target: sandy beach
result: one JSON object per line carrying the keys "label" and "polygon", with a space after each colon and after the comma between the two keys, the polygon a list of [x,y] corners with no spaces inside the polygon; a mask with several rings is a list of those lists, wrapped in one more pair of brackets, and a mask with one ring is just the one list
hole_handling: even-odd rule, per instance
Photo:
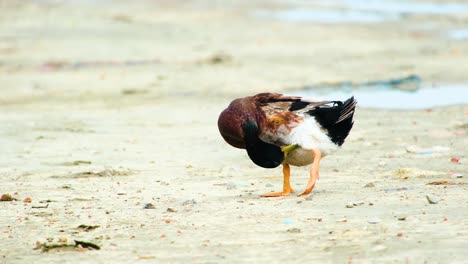
{"label": "sandy beach", "polygon": [[[0,263],[373,263],[466,263],[468,241],[467,158],[468,103],[411,110],[396,110],[358,107],[354,127],[340,151],[321,160],[321,178],[312,194],[302,197],[260,198],[261,194],[282,188],[281,167],[269,170],[255,166],[244,151],[230,147],[220,136],[216,125],[219,113],[235,98],[262,92],[295,93],[304,86],[344,82],[362,83],[416,75],[423,80],[424,88],[456,84],[468,86],[468,39],[450,37],[448,32],[468,28],[468,11],[437,13],[392,13],[379,22],[327,21],[295,21],[274,17],[284,10],[343,10],[339,2],[275,1],[71,1],[0,1],[0,194],[11,194],[12,201],[0,201]],[[305,188],[309,167],[292,167],[292,185],[297,191]],[[99,246],[99,250],[85,245],[75,246],[75,240]],[[468,9],[463,1],[455,2]]]}

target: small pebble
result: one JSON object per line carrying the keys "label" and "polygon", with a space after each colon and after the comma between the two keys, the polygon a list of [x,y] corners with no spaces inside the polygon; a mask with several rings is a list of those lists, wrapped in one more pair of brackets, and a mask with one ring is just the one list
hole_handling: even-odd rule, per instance
{"label": "small pebble", "polygon": [[400,221],[405,221],[406,219],[406,215],[400,215],[396,217],[398,218],[397,219]]}
{"label": "small pebble", "polygon": [[196,204],[196,203],[195,199],[190,199],[192,200],[187,200],[182,203],[182,205],[185,205]]}
{"label": "small pebble", "polygon": [[369,183],[367,183],[364,187],[368,188],[375,187],[375,184],[371,182]]}
{"label": "small pebble", "polygon": [[287,232],[290,233],[301,233],[301,229],[297,228],[290,228],[292,229],[288,229]]}
{"label": "small pebble", "polygon": [[403,233],[402,232],[398,232],[397,235],[397,237],[402,237],[403,235]]}
{"label": "small pebble", "polygon": [[170,212],[175,212],[177,211],[173,208],[167,208],[167,210],[165,211]]}
{"label": "small pebble", "polygon": [[460,162],[460,158],[456,157],[452,157],[451,160],[451,162],[456,163]]}
{"label": "small pebble", "polygon": [[236,189],[236,187],[237,189],[236,184],[232,183],[228,183],[226,186],[227,190],[229,190]]}
{"label": "small pebble", "polygon": [[376,224],[381,222],[382,220],[380,218],[376,217],[372,217],[367,219],[368,223],[372,224]]}
{"label": "small pebble", "polygon": [[147,256],[140,256],[137,258],[144,260],[154,259],[157,257],[149,255]]}
{"label": "small pebble", "polygon": [[33,200],[29,197],[27,197],[22,201],[25,203],[31,203],[32,201]]}
{"label": "small pebble", "polygon": [[9,194],[2,194],[0,198],[0,201],[12,201],[16,199],[14,198]]}
{"label": "small pebble", "polygon": [[359,206],[364,204],[364,201],[358,201],[354,202],[346,204],[347,209],[348,208],[352,208],[356,206]]}
{"label": "small pebble", "polygon": [[382,245],[377,245],[373,247],[372,250],[372,251],[377,252],[379,252],[384,251],[388,248]]}
{"label": "small pebble", "polygon": [[153,204],[149,203],[145,205],[144,208],[145,209],[155,209],[155,206]]}
{"label": "small pebble", "polygon": [[429,203],[432,204],[436,204],[440,202],[441,198],[437,196],[429,194],[426,194],[426,197]]}

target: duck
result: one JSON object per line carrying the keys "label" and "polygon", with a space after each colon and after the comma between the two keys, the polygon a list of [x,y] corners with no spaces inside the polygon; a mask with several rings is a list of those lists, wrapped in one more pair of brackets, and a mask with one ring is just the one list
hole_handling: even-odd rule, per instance
{"label": "duck", "polygon": [[223,139],[233,147],[246,150],[249,158],[255,164],[263,168],[272,169],[282,165],[283,179],[283,190],[279,192],[267,193],[260,196],[265,197],[278,197],[290,195],[296,191],[291,187],[290,178],[291,166],[301,167],[310,165],[309,176],[305,190],[297,195],[302,196],[310,194],[314,188],[319,177],[320,162],[322,158],[333,153],[340,149],[351,130],[354,123],[353,118],[357,102],[353,96],[344,101],[328,101],[308,99],[297,96],[289,96],[278,93],[260,93],[255,95],[235,99],[220,114],[218,120],[218,129]]}

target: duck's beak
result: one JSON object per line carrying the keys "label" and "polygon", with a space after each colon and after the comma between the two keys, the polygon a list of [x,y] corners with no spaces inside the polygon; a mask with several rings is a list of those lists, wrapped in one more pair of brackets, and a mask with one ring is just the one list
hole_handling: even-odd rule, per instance
{"label": "duck's beak", "polygon": [[291,145],[283,146],[281,146],[281,150],[284,154],[285,159],[287,157],[289,153],[298,148],[299,148],[299,145],[295,144]]}

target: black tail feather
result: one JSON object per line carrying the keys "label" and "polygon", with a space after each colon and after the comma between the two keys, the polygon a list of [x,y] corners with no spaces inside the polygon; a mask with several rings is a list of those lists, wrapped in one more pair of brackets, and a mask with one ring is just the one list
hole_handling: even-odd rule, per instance
{"label": "black tail feather", "polygon": [[353,96],[344,102],[338,101],[334,101],[332,106],[320,106],[306,112],[308,114],[315,117],[318,123],[325,129],[332,142],[340,146],[344,143],[344,141],[348,135],[353,125],[353,116],[355,111],[355,107],[357,102]]}

